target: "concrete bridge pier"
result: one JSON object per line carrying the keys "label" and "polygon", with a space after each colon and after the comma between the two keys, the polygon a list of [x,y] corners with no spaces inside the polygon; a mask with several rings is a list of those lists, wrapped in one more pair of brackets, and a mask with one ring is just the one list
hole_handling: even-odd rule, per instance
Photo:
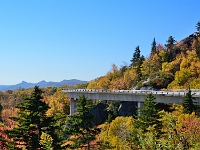
{"label": "concrete bridge pier", "polygon": [[77,111],[77,104],[78,100],[74,98],[71,98],[70,101],[70,115],[75,114]]}
{"label": "concrete bridge pier", "polygon": [[[144,102],[138,102],[138,109],[140,109],[140,107],[144,105]],[[138,111],[138,116],[140,116],[140,111]]]}

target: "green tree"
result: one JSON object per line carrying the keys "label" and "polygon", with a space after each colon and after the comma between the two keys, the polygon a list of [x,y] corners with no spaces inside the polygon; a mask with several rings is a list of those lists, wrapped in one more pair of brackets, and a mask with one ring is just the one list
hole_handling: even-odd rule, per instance
{"label": "green tree", "polygon": [[190,88],[189,88],[188,92],[187,92],[185,97],[183,99],[183,105],[182,103],[184,110],[183,112],[187,114],[192,114],[190,113],[195,112],[196,108],[196,105],[195,107],[193,100],[195,100],[195,99],[192,94]]}
{"label": "green tree", "polygon": [[137,84],[140,80],[141,82],[142,77],[141,79],[142,75],[141,67],[143,63],[143,62],[145,59],[143,55],[142,55],[138,61],[136,68],[136,76],[137,74],[136,79]]}
{"label": "green tree", "polygon": [[197,35],[195,39],[195,47],[197,56],[200,58],[200,43],[199,39],[200,33],[200,22],[199,20],[196,26],[197,32],[196,33]]}
{"label": "green tree", "polygon": [[54,124],[55,121],[53,117],[48,117],[47,118],[46,113],[49,108],[49,107],[43,100],[42,93],[43,93],[41,89],[37,86],[35,86],[33,91],[30,97],[26,99],[23,103],[18,104],[17,108],[19,109],[18,116],[19,117],[12,117],[12,119],[16,122],[16,126],[11,130],[7,130],[6,133],[12,138],[16,145],[25,145],[27,149],[31,150],[35,150],[36,149],[41,148],[40,142],[40,138],[42,134],[42,132],[44,132],[48,134],[53,138],[55,138],[53,144],[54,148],[60,148],[57,140],[59,139],[55,133],[55,129]]}
{"label": "green tree", "polygon": [[196,25],[197,33],[196,31],[197,35],[200,35],[200,21],[198,21]]}
{"label": "green tree", "polygon": [[152,44],[150,45],[152,45],[151,50],[151,55],[156,53],[156,42],[154,37]]}
{"label": "green tree", "polygon": [[76,114],[70,115],[64,132],[66,132],[64,133],[70,137],[67,139],[69,142],[66,146],[66,147],[74,149],[79,148],[87,147],[88,150],[90,149],[90,142],[94,140],[95,140],[96,136],[100,131],[96,126],[95,123],[95,117],[93,113],[91,112],[94,105],[92,103],[91,105],[91,100],[89,99],[84,95],[81,95],[78,100],[77,107],[78,113]]}
{"label": "green tree", "polygon": [[[158,120],[162,117],[160,117],[159,111],[156,107],[157,103],[155,101],[156,98],[155,97],[151,92],[150,94],[148,94],[144,100],[144,105],[139,108],[138,111],[138,115],[139,113],[138,119],[136,123],[136,126],[139,128],[145,133],[149,130],[146,130],[150,127],[154,126],[155,130],[157,133],[158,136],[161,132],[162,125],[161,121]],[[156,133],[155,134],[156,136]]]}
{"label": "green tree", "polygon": [[175,42],[176,42],[174,38],[175,37],[170,36],[167,41],[167,44],[164,45],[166,46],[168,51],[170,51],[173,47]]}
{"label": "green tree", "polygon": [[137,46],[133,55],[133,57],[130,61],[132,62],[130,66],[136,66],[138,64],[138,60],[139,61],[141,56],[140,55],[140,51],[141,53],[139,46]]}

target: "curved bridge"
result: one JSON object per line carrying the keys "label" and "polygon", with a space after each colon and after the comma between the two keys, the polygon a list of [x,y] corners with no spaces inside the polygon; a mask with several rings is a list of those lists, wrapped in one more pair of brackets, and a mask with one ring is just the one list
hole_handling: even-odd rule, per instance
{"label": "curved bridge", "polygon": [[[140,107],[140,103],[143,102],[144,102],[144,98],[148,95],[146,94],[152,93],[156,98],[156,102],[161,103],[173,103],[180,104],[183,102],[183,98],[186,94],[188,92],[182,91],[182,92],[162,91],[142,90],[117,90],[113,91],[109,90],[103,90],[83,89],[63,89],[62,91],[67,93],[70,98],[70,114],[72,114],[76,112],[76,100],[73,99],[79,99],[79,96],[83,95],[83,94],[90,99],[97,100],[110,100],[129,101],[133,101],[138,102],[138,107]],[[200,103],[200,91],[192,91],[193,97],[195,97],[195,98],[194,102],[198,104]]]}

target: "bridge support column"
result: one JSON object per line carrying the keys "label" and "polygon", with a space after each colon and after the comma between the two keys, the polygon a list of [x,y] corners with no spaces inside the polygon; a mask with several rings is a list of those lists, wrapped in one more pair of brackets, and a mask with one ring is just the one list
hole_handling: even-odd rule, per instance
{"label": "bridge support column", "polygon": [[[142,108],[140,107],[144,105],[144,103],[142,102],[138,102],[138,109]],[[138,116],[140,116],[140,110],[138,110]]]}
{"label": "bridge support column", "polygon": [[77,105],[77,100],[76,100],[73,98],[71,98],[70,101],[70,115],[71,115],[77,112],[77,106],[76,103]]}

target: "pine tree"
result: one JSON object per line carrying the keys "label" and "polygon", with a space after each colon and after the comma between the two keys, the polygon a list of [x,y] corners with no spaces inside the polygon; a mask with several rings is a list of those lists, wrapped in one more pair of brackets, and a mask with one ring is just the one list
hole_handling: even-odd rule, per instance
{"label": "pine tree", "polygon": [[154,37],[152,44],[150,45],[152,45],[151,50],[151,55],[156,53],[156,42]]}
{"label": "pine tree", "polygon": [[137,84],[139,81],[141,81],[142,77],[141,79],[142,76],[141,67],[143,63],[143,62],[145,59],[143,55],[142,55],[138,61],[138,63],[136,67],[136,75],[137,73],[136,80]]}
{"label": "pine tree", "polygon": [[164,62],[171,62],[173,59],[171,52],[166,50],[164,56],[163,60],[164,58]]}
{"label": "pine tree", "polygon": [[157,131],[158,135],[161,133],[162,123],[158,120],[161,118],[159,114],[159,110],[157,109],[156,108],[157,103],[155,101],[156,98],[155,97],[151,92],[150,94],[148,94],[144,100],[144,105],[142,106],[138,109],[138,114],[141,114],[138,117],[138,119],[136,123],[137,127],[141,129],[144,133],[147,132],[147,128],[151,126],[155,126],[155,131]]}
{"label": "pine tree", "polygon": [[197,35],[195,39],[195,49],[198,57],[200,58],[200,43],[199,39],[200,33],[200,21],[199,21],[196,26],[197,31],[196,34]]}
{"label": "pine tree", "polygon": [[140,51],[141,53],[139,46],[137,46],[133,55],[133,57],[130,61],[132,62],[130,66],[136,66],[137,65],[139,60],[140,60]]}
{"label": "pine tree", "polygon": [[90,142],[94,140],[95,140],[95,136],[101,131],[95,126],[95,117],[91,112],[92,109],[94,105],[90,104],[90,100],[84,95],[81,95],[78,100],[77,107],[78,113],[70,116],[69,117],[65,131],[65,135],[66,134],[69,136],[68,141],[70,141],[68,145],[66,146],[69,148],[76,149],[80,148],[87,147],[88,150],[90,149]]}
{"label": "pine tree", "polygon": [[173,47],[175,42],[176,42],[174,38],[171,36],[170,36],[167,41],[167,44],[164,45],[166,46],[168,51],[172,50]]}
{"label": "pine tree", "polygon": [[196,106],[194,104],[193,100],[195,100],[195,99],[192,94],[190,88],[189,89],[187,94],[186,92],[186,95],[183,99],[183,104],[182,104],[184,109],[184,113],[188,114],[192,114],[191,113],[196,111]]}
{"label": "pine tree", "polygon": [[197,35],[200,35],[200,21],[198,21],[196,25],[197,33],[196,31]]}
{"label": "pine tree", "polygon": [[16,150],[19,145],[25,145],[27,149],[31,150],[35,150],[36,149],[41,148],[40,141],[40,139],[43,131],[48,134],[53,138],[55,138],[54,141],[53,146],[55,147],[59,146],[58,145],[56,140],[59,138],[56,138],[55,131],[52,124],[54,124],[55,120],[54,121],[53,117],[48,117],[46,116],[46,112],[49,108],[49,107],[42,99],[42,90],[37,86],[35,86],[30,98],[24,99],[26,100],[22,103],[18,104],[17,108],[20,109],[18,113],[19,117],[13,117],[12,119],[16,122],[16,126],[11,130],[7,130],[6,133],[12,138],[16,145]]}

